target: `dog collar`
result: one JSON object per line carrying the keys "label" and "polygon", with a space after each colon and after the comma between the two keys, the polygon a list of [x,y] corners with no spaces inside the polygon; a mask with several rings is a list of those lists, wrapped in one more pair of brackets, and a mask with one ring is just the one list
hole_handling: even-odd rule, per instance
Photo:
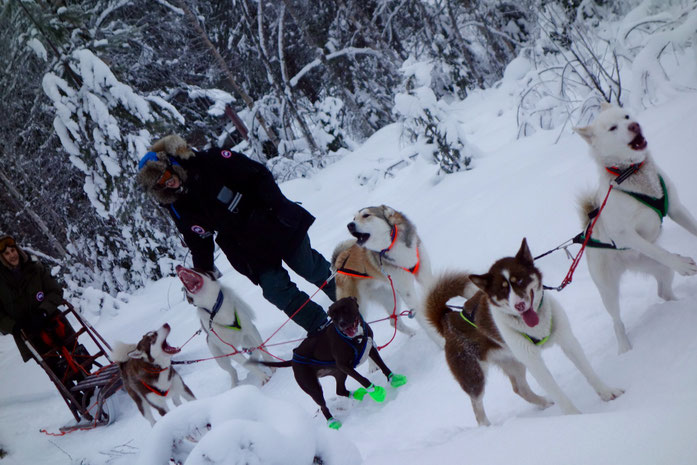
{"label": "dog collar", "polygon": [[616,176],[615,181],[618,184],[620,184],[633,174],[637,172],[644,165],[645,161],[634,164],[629,165],[627,168],[621,169],[615,166],[609,167],[605,167],[607,172]]}
{"label": "dog collar", "polygon": [[[393,247],[396,242],[398,234],[398,229],[396,225],[393,225],[391,231],[391,244],[386,248],[380,251],[379,254],[381,260]],[[412,274],[417,274],[419,269],[420,263],[420,256],[418,247],[417,245],[416,250],[417,261],[415,265],[410,268],[402,267],[398,267]],[[358,277],[369,277],[367,276],[355,276]],[[349,274],[347,273],[341,273],[344,274]]]}
{"label": "dog collar", "polygon": [[[204,307],[199,307],[210,314],[209,321],[209,328],[212,327],[213,320],[216,315],[219,311],[222,305],[224,298],[223,294],[222,289],[220,289],[216,301],[211,311]],[[237,319],[236,317],[235,323],[237,323]]]}
{"label": "dog collar", "polygon": [[[552,318],[550,314],[550,331],[548,335],[541,339],[535,338],[525,333],[522,332],[520,333],[536,346],[540,346],[546,343],[551,335],[552,329]],[[542,297],[538,306],[538,310],[541,308],[544,300],[544,290],[542,296]]]}
{"label": "dog collar", "polygon": [[168,370],[170,368],[168,367],[162,368],[156,365],[153,364],[151,365],[157,369],[153,370],[144,369],[147,373],[154,374],[158,374]]}
{"label": "dog collar", "polygon": [[391,250],[395,243],[397,238],[398,233],[398,229],[396,225],[392,225],[391,232],[391,244],[386,248],[379,252],[381,256],[385,254]]}
{"label": "dog collar", "polygon": [[[354,369],[362,359],[368,345],[369,336],[367,334],[365,321],[361,316],[361,325],[363,330],[363,334],[357,337],[351,338],[346,335],[340,330],[335,323],[334,327],[337,333],[352,349],[354,353],[354,357],[352,365]],[[357,345],[359,346],[357,350]]]}

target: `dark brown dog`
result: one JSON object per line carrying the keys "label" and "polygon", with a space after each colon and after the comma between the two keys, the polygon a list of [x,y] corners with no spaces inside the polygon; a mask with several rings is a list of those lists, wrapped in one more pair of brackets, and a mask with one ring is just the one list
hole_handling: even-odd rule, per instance
{"label": "dark brown dog", "polygon": [[[334,419],[326,404],[318,377],[333,376],[336,380],[336,395],[347,397],[351,394],[345,385],[346,377],[351,376],[370,392],[374,389],[382,392],[382,399],[378,396],[372,397],[380,402],[384,397],[384,388],[374,387],[369,380],[356,371],[356,367],[370,357],[377,365],[394,386],[399,385],[393,381],[393,374],[381,358],[377,349],[373,342],[373,331],[361,316],[356,298],[346,297],[339,300],[329,307],[328,314],[333,321],[326,328],[304,340],[293,352],[293,359],[285,362],[258,362],[264,365],[274,367],[292,367],[298,384],[320,407],[330,426],[336,429],[342,425]],[[395,379],[404,377],[395,374]]]}

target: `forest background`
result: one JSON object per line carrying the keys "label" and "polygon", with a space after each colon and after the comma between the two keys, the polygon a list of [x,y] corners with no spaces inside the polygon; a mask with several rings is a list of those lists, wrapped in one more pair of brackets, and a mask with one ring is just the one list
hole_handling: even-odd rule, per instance
{"label": "forest background", "polygon": [[[403,137],[414,149],[400,161],[357,181],[361,184],[374,183],[409,164],[418,155],[439,163],[441,175],[470,168],[471,158],[480,156],[449,112],[474,89],[496,86],[510,64],[522,56],[533,68],[524,70],[517,115],[520,138],[539,130],[568,131],[571,126],[584,123],[603,100],[642,108],[658,102],[667,92],[693,90],[690,84],[673,79],[669,70],[694,51],[695,1],[522,0],[517,2],[478,0],[236,0],[218,1],[150,0],[0,0],[0,182],[0,232],[11,234],[33,252],[54,265],[54,274],[62,277],[71,295],[105,303],[152,280],[172,274],[173,266],[185,258],[186,251],[166,216],[134,183],[137,162],[155,138],[176,131],[198,148],[230,146],[267,165],[279,181],[307,176],[344,156],[385,125],[401,123]],[[631,83],[623,82],[623,70],[631,63]]]}

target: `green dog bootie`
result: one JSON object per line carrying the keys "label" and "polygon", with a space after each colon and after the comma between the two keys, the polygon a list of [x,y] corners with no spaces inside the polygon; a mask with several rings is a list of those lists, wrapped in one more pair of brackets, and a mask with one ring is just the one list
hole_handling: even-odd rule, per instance
{"label": "green dog bootie", "polygon": [[365,396],[368,392],[366,388],[361,387],[352,393],[351,396],[359,401],[362,401]]}
{"label": "green dog bootie", "polygon": [[405,385],[407,382],[407,376],[393,373],[389,375],[388,382],[389,380],[391,386],[395,388]]}
{"label": "green dog bootie", "polygon": [[337,420],[332,417],[333,418],[328,419],[327,423],[329,428],[336,430],[338,430],[340,427],[341,429],[342,423],[338,420]]}
{"label": "green dog bootie", "polygon": [[386,397],[386,389],[380,386],[374,386],[374,390],[369,392],[370,397],[372,397],[374,401],[380,403],[384,401]]}

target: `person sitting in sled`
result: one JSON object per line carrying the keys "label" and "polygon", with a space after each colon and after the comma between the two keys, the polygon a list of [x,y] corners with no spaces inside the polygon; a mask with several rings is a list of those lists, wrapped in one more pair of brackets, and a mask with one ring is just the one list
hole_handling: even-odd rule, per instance
{"label": "person sitting in sled", "polygon": [[88,356],[84,347],[75,343],[69,347],[65,347],[65,340],[76,333],[58,308],[63,302],[63,289],[43,264],[26,253],[10,235],[2,235],[0,239],[0,331],[3,335],[12,334],[24,362],[33,357],[27,341],[31,342],[41,356],[52,348],[56,350],[54,355],[46,357],[45,361],[51,369],[65,384],[69,385],[83,378],[88,367],[79,368],[80,358]]}
{"label": "person sitting in sled", "polygon": [[283,267],[282,262],[306,280],[319,287],[333,301],[337,300],[334,280],[327,281],[331,274],[329,262],[318,252],[311,247],[308,230],[315,219],[308,211],[285,197],[268,169],[263,165],[240,153],[216,148],[205,151],[193,151],[182,137],[173,134],[156,141],[140,161],[137,181],[170,215],[192,254],[194,267],[215,272],[214,259],[214,239],[233,267],[262,289],[264,298],[284,312],[309,333],[319,330],[328,324],[327,314],[320,305],[310,300],[307,294],[299,290]]}

